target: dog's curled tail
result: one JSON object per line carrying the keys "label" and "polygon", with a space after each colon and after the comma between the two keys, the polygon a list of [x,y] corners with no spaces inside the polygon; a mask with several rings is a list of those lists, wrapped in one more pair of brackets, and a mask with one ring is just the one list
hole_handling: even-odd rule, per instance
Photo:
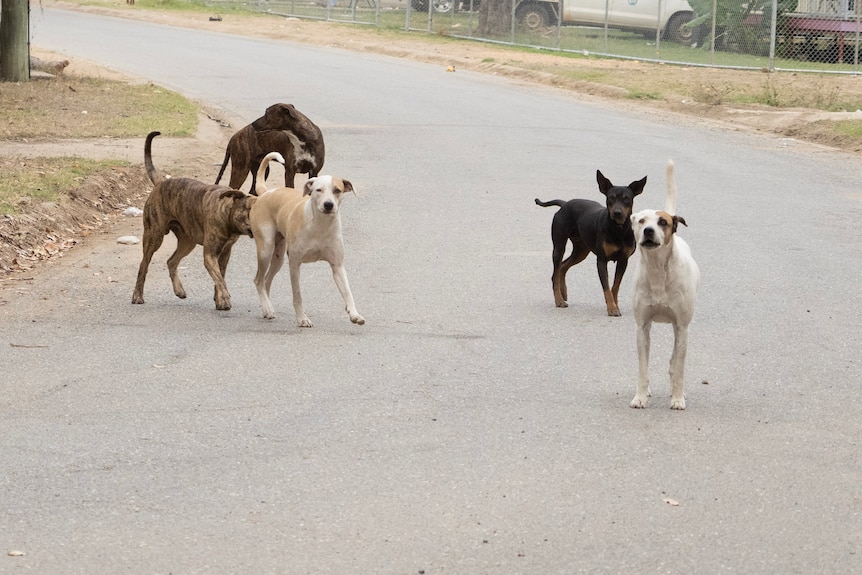
{"label": "dog's curled tail", "polygon": [[163,181],[164,177],[157,172],[152,162],[151,154],[152,140],[161,133],[157,131],[153,131],[148,134],[145,141],[144,158],[147,175],[154,185],[157,185]]}
{"label": "dog's curled tail", "polygon": [[677,189],[674,176],[674,163],[672,159],[668,160],[666,173],[667,181],[667,190],[665,211],[673,216],[676,212],[677,196]]}
{"label": "dog's curled tail", "polygon": [[566,202],[562,200],[557,199],[544,202],[537,198],[534,199],[535,203],[542,207],[546,207],[555,206],[562,207]]}
{"label": "dog's curled tail", "polygon": [[261,161],[255,174],[251,194],[258,196],[262,195],[267,192],[266,183],[266,178],[269,169],[268,164],[272,161],[276,161],[284,165],[285,161],[284,157],[278,152],[269,152]]}

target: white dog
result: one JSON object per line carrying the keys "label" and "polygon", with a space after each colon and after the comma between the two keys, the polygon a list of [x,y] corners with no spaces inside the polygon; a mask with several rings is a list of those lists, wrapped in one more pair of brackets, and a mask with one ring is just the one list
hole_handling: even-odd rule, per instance
{"label": "white dog", "polygon": [[300,327],[312,327],[312,323],[304,312],[300,287],[300,264],[324,260],[330,264],[335,282],[343,298],[351,322],[362,325],[365,321],[356,308],[343,263],[344,249],[339,212],[339,207],[345,193],[355,191],[350,181],[328,176],[320,176],[309,179],[301,190],[283,187],[267,191],[262,183],[264,171],[273,154],[267,154],[258,169],[257,189],[260,195],[249,215],[252,232],[257,248],[258,267],[254,281],[259,295],[263,317],[271,320],[275,315],[269,294],[273,279],[283,265],[286,252],[288,259],[296,320]]}
{"label": "white dog", "polygon": [[639,368],[639,378],[636,395],[630,404],[632,408],[645,408],[650,394],[648,369],[650,348],[650,334],[652,322],[672,323],[674,331],[674,347],[670,362],[671,398],[671,409],[685,410],[684,373],[688,334],[688,328],[694,313],[696,291],[700,281],[699,269],[686,242],[676,235],[678,224],[688,225],[683,218],[675,214],[677,194],[673,171],[673,162],[669,160],[667,168],[667,194],[665,211],[643,210],[631,216],[636,241],[640,249],[640,264],[637,274],[633,297],[634,316],[638,326],[637,341]]}

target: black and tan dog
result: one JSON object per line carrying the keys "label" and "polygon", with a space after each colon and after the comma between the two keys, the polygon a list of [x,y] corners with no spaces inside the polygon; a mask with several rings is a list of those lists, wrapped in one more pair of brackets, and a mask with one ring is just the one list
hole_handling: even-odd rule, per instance
{"label": "black and tan dog", "polygon": [[174,292],[178,298],[185,298],[186,294],[177,272],[178,263],[198,245],[203,245],[204,264],[214,283],[214,299],[217,310],[229,310],[231,306],[230,296],[224,278],[233,245],[241,235],[250,236],[249,211],[256,198],[224,186],[211,185],[189,178],[165,178],[156,171],[151,160],[151,142],[160,132],[152,132],[146,137],[144,155],[147,173],[154,186],[145,204],[143,212],[143,254],[132,299],[132,304],[144,304],[143,290],[149,265],[153,255],[160,247],[166,234],[173,231],[177,239],[177,246],[167,263]]}
{"label": "black and tan dog", "polygon": [[[231,170],[229,186],[234,189],[240,188],[250,172],[255,175],[261,158],[269,152],[280,152],[285,159],[284,168],[285,187],[294,187],[295,174],[300,173],[307,173],[310,178],[318,175],[323,166],[325,157],[325,147],[321,130],[310,120],[291,104],[279,103],[267,108],[264,115],[235,133],[229,140],[222,165],[214,184],[219,183],[230,160]],[[253,183],[250,193],[255,194]]]}
{"label": "black and tan dog", "polygon": [[[545,202],[535,198],[536,205],[545,207],[554,205],[562,208],[554,215],[551,232],[553,245],[552,259],[553,263],[552,285],[556,307],[567,307],[567,289],[565,276],[570,268],[584,260],[591,251],[597,256],[597,266],[609,316],[620,316],[618,301],[619,288],[628,263],[628,258],[634,253],[636,245],[630,218],[633,208],[634,197],[642,193],[648,177],[624,186],[615,186],[597,169],[597,179],[599,190],[607,198],[605,207],[593,200],[577,199],[568,201],[556,200]],[[613,286],[609,286],[608,261],[617,261]],[[567,259],[563,259],[568,241],[573,243],[572,253]]]}

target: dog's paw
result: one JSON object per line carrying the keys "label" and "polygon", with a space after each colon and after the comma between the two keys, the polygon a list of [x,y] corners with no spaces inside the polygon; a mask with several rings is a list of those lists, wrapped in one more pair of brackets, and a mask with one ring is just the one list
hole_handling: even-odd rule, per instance
{"label": "dog's paw", "polygon": [[302,317],[304,318],[299,318],[297,319],[297,323],[298,327],[306,328],[310,328],[313,327],[313,324],[308,317]]}
{"label": "dog's paw", "polygon": [[567,308],[568,306],[567,302],[563,301],[557,301],[559,302],[555,302],[557,308]]}
{"label": "dog's paw", "polygon": [[685,410],[686,406],[684,397],[680,398],[673,398],[672,396],[671,401],[671,406],[670,406],[672,410]]}
{"label": "dog's paw", "polygon": [[631,408],[642,409],[646,407],[648,399],[647,398],[639,395],[636,395],[631,402],[630,405]]}
{"label": "dog's paw", "polygon": [[229,300],[226,302],[216,302],[216,309],[220,311],[227,311],[231,309],[231,304]]}
{"label": "dog's paw", "polygon": [[365,318],[358,314],[349,314],[350,319],[352,323],[360,325],[364,325],[365,323]]}
{"label": "dog's paw", "polygon": [[134,304],[143,304],[145,303],[143,297],[137,294],[133,295],[131,303]]}
{"label": "dog's paw", "polygon": [[615,309],[609,309],[608,312],[608,316],[611,317],[621,317],[621,313],[619,309],[617,308]]}

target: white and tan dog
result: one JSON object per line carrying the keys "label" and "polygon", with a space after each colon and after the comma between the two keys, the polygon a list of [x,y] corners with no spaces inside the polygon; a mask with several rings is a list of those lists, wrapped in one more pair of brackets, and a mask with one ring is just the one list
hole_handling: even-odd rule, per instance
{"label": "white and tan dog", "polygon": [[650,394],[649,379],[650,330],[653,322],[671,323],[674,331],[674,346],[670,362],[671,400],[671,409],[685,410],[684,375],[688,336],[688,328],[694,313],[696,293],[700,280],[700,272],[687,243],[676,234],[679,223],[688,226],[683,217],[675,215],[677,190],[674,182],[674,163],[669,160],[667,168],[667,194],[665,211],[643,210],[631,216],[636,241],[640,249],[640,263],[634,288],[633,309],[638,328],[637,341],[639,368],[639,377],[636,395],[630,403],[632,408],[645,408]]}
{"label": "white and tan dog", "polygon": [[351,322],[361,325],[366,321],[357,311],[344,266],[344,249],[339,212],[339,207],[345,193],[355,191],[350,181],[326,175],[309,179],[301,190],[285,187],[264,191],[262,175],[273,154],[268,154],[259,167],[257,182],[259,197],[249,215],[252,233],[256,243],[258,266],[254,282],[257,289],[264,318],[271,319],[276,317],[269,295],[273,279],[283,265],[287,253],[296,319],[299,327],[312,327],[312,323],[304,312],[300,287],[300,264],[324,260],[330,264],[335,282],[343,298]]}

